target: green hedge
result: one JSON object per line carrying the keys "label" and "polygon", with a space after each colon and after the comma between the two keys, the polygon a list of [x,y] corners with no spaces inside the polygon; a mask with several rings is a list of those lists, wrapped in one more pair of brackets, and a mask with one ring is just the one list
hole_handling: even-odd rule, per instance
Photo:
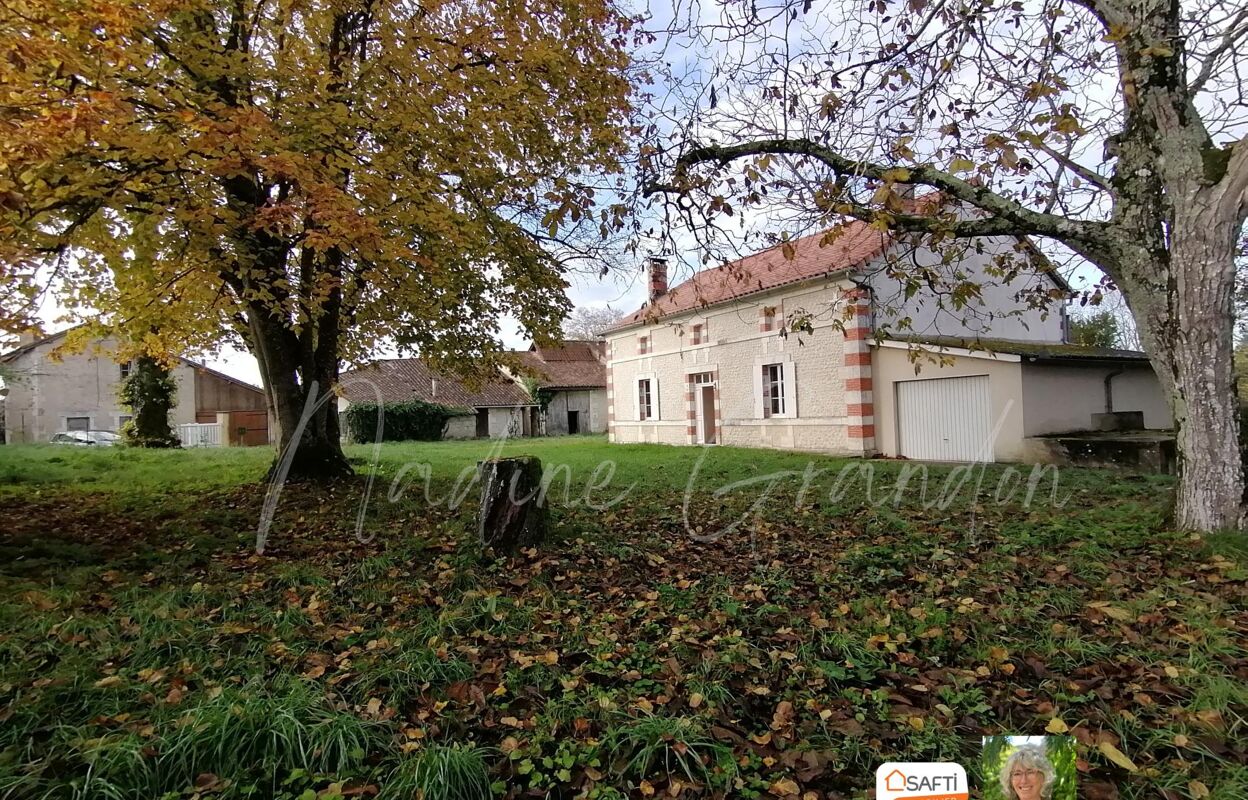
{"label": "green hedge", "polygon": [[[403,403],[387,403],[382,406],[382,441],[424,440],[429,441],[441,439],[447,423],[452,417],[471,415],[469,410],[421,401],[412,401]],[[348,436],[354,443],[371,443],[377,440],[378,405],[374,403],[351,404],[345,413]]]}

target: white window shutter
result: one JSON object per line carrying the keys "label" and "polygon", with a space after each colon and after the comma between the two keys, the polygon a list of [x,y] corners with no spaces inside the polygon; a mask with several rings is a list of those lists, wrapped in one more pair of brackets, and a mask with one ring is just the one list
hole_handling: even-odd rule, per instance
{"label": "white window shutter", "polygon": [[754,396],[754,419],[764,419],[764,393],[763,374],[765,367],[755,364],[753,372]]}
{"label": "white window shutter", "polygon": [[658,377],[657,376],[651,379],[652,399],[652,405],[653,415],[655,420],[661,420],[660,395],[660,389]]}
{"label": "white window shutter", "polygon": [[633,418],[641,422],[641,380],[634,380],[633,385],[633,412]]}
{"label": "white window shutter", "polygon": [[785,416],[790,417],[798,417],[798,411],[796,397],[796,376],[795,363],[786,361],[783,365],[783,392],[784,398]]}

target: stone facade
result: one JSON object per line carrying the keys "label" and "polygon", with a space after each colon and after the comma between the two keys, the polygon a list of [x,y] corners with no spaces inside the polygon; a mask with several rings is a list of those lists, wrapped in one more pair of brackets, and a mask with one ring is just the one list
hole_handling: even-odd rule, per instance
{"label": "stone facade", "polygon": [[[14,376],[9,382],[5,408],[5,435],[7,443],[36,443],[49,441],[53,434],[66,430],[71,420],[87,419],[87,429],[116,431],[131,412],[122,407],[118,399],[123,367],[113,358],[118,346],[113,339],[101,340],[76,353],[53,355],[63,338],[54,336],[6,355],[6,367]],[[218,411],[265,409],[264,399],[259,390],[230,380],[183,360],[174,365],[171,373],[178,386],[175,406],[170,413],[170,425],[195,423],[198,416],[211,417],[214,422]],[[207,401],[227,395],[234,398],[227,408]],[[232,394],[216,384],[231,383]]]}
{"label": "stone facade", "polygon": [[[638,326],[608,334],[610,441],[692,444],[699,442],[696,387],[708,377],[715,389],[715,442],[731,445],[768,447],[861,455],[861,444],[849,442],[849,419],[844,388],[849,371],[845,365],[846,341],[841,297],[855,287],[846,281],[827,281],[754,296],[749,303],[733,303],[699,310],[654,324]],[[788,387],[784,412],[767,417],[762,406],[761,380],[764,364],[780,364]],[[769,330],[762,321],[761,307],[782,307],[785,314],[805,310],[813,315],[811,332],[780,334],[783,314],[775,313]],[[638,404],[638,382],[651,380],[652,418],[641,420]],[[700,325],[705,341],[692,345],[692,326]],[[638,354],[638,339],[648,336],[649,352]]]}
{"label": "stone facade", "polygon": [[[1062,343],[1065,325],[1060,301],[1049,308],[1024,308],[1014,296],[1036,281],[1056,282],[1052,277],[1027,274],[1004,284],[992,276],[994,258],[1015,248],[1013,240],[981,240],[957,265],[943,265],[984,286],[972,309],[960,318],[923,290],[909,296],[889,273],[882,253],[837,272],[833,263],[813,263],[809,243],[797,261],[814,276],[803,279],[800,274],[781,285],[758,290],[789,265],[762,254],[742,260],[740,271],[759,270],[740,279],[735,297],[693,307],[686,284],[667,291],[665,265],[658,261],[662,280],[651,279],[652,304],[663,316],[656,320],[645,319],[645,308],[607,334],[609,439],[614,442],[686,445],[706,442],[863,456],[880,453],[877,391],[893,391],[873,378],[873,337],[882,326],[917,334],[978,336],[989,321],[996,336],[1021,341]],[[920,249],[908,256],[931,267],[940,256]],[[806,323],[783,335],[780,329],[796,318]],[[711,293],[704,275],[695,291]],[[713,405],[707,401],[706,384],[714,387]],[[647,410],[641,396],[648,388],[651,399]],[[782,375],[783,403],[776,399]],[[714,413],[713,427],[705,421]]]}
{"label": "stone facade", "polygon": [[578,423],[578,434],[599,434],[607,432],[607,392],[605,388],[592,388],[590,389],[571,389],[554,391],[550,402],[546,407],[543,433],[547,435],[565,435],[569,433],[569,412],[576,412]]}

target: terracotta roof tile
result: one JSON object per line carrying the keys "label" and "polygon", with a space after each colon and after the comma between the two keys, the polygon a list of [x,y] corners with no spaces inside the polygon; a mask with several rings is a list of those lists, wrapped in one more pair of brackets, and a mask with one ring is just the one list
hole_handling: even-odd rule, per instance
{"label": "terracotta roof tile", "polygon": [[535,346],[528,351],[517,352],[513,354],[524,366],[540,376],[539,383],[543,388],[554,389],[602,388],[606,387],[605,342],[574,340],[552,347],[541,347]]}
{"label": "terracotta roof tile", "polygon": [[408,358],[378,361],[360,368],[342,373],[339,384],[341,396],[353,403],[376,403],[379,390],[382,402],[403,402],[417,400],[464,408],[528,405],[533,403],[523,389],[510,380],[498,379],[482,384],[475,392],[457,378],[435,372],[419,359]]}
{"label": "terracotta roof tile", "polygon": [[[893,242],[893,236],[861,221],[852,221],[837,227],[792,240],[793,259],[786,258],[782,244],[718,267],[701,271],[655,300],[622,319],[608,330],[614,330],[716,304],[726,302],[793,283],[852,270],[883,254]],[[927,212],[943,201],[940,193],[932,192],[911,201],[917,209]],[[832,230],[838,231],[837,235],[825,244],[822,239]]]}
{"label": "terracotta roof tile", "polygon": [[860,266],[883,253],[892,240],[888,234],[861,222],[848,223],[841,235],[821,247],[825,231],[790,241],[795,251],[792,260],[785,258],[783,244],[722,266],[702,271],[621,320],[611,330],[733,300],[786,285],[841,272]]}

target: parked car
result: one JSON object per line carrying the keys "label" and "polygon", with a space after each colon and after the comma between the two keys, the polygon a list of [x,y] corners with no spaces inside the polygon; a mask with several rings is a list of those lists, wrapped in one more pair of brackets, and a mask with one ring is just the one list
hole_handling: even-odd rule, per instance
{"label": "parked car", "polygon": [[120,436],[113,431],[105,431],[87,430],[85,431],[65,431],[54,434],[51,438],[51,443],[81,446],[113,446],[120,443]]}

